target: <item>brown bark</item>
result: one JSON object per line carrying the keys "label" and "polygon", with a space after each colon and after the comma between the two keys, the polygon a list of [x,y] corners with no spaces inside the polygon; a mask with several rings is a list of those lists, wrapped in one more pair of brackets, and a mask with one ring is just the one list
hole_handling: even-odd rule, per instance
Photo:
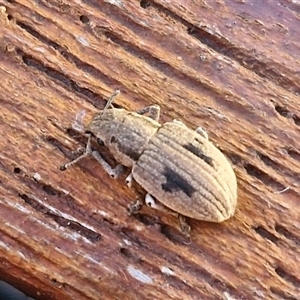
{"label": "brown bark", "polygon": [[[20,1],[1,1],[0,30],[0,127],[2,134],[0,143],[0,277],[38,299],[299,299],[300,291],[299,261],[300,245],[299,173],[300,147],[299,131],[300,119],[299,101],[300,81],[299,4],[290,0],[240,1],[67,1]],[[145,208],[135,216],[127,216],[127,205],[138,196],[126,187],[123,178],[114,181],[90,158],[62,173],[58,167],[73,157],[72,151],[85,144],[85,138],[71,129],[79,112],[86,111],[85,124],[105,103],[105,99],[117,88],[123,91],[115,103],[131,111],[155,103],[161,105],[161,123],[176,118],[193,128],[201,125],[206,129],[211,139],[229,158],[235,166],[239,187],[237,212],[231,220],[217,225],[189,219],[192,228],[191,239],[187,240],[177,230],[177,218]]]}

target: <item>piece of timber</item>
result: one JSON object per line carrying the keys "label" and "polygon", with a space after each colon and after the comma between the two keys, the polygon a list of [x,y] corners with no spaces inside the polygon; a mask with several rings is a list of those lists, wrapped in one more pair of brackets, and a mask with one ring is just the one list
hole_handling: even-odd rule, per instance
{"label": "piece of timber", "polygon": [[[299,137],[300,51],[298,16],[300,8],[296,2],[267,0],[263,1],[168,1],[67,1],[0,1],[0,178],[0,279],[12,284],[35,299],[299,299],[300,291],[299,259],[300,255],[300,141]],[[178,119],[193,128],[201,126],[207,131],[211,140],[232,160],[238,181],[238,203],[235,216],[226,222],[218,224],[189,220],[192,228],[190,241],[178,232],[177,219],[146,207],[136,216],[128,216],[127,207],[139,194],[127,188],[122,177],[116,181],[110,178],[93,159],[87,159],[63,174],[58,167],[75,156],[72,151],[85,145],[85,137],[73,129],[84,114],[83,124],[87,124],[97,110],[103,108],[107,99],[116,88],[122,92],[115,104],[131,111],[153,104],[161,105],[161,122]]]}

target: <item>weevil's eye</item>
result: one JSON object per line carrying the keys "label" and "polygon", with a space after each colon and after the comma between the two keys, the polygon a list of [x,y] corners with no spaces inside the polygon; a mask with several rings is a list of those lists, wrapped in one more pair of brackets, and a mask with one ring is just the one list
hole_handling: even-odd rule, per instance
{"label": "weevil's eye", "polygon": [[104,143],[102,139],[98,138],[97,137],[97,142],[100,146],[104,146]]}

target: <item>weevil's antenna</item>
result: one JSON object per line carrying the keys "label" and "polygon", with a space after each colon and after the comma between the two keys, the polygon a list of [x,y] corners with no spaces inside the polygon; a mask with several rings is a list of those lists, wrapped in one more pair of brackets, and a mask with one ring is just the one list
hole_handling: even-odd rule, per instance
{"label": "weevil's antenna", "polygon": [[113,108],[112,103],[116,97],[116,96],[120,94],[120,90],[115,90],[115,92],[111,95],[106,104],[102,112],[102,114],[110,107],[108,106],[112,106]]}

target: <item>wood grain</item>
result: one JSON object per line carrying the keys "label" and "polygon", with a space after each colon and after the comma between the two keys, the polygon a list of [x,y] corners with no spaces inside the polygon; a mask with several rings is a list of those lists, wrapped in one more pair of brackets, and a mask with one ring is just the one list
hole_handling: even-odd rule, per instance
{"label": "wood grain", "polygon": [[[8,1],[0,0],[0,129],[2,133],[0,143],[0,277],[37,299],[300,299],[299,265],[300,261],[300,175],[299,101],[300,87],[299,3],[290,0],[240,1],[187,1],[174,0],[136,1]],[[116,105],[132,110],[156,103],[162,107],[161,123],[176,118],[193,128],[204,126],[212,141],[232,160],[238,179],[238,205],[235,217],[219,225],[190,220],[192,231],[190,241],[179,233],[177,219],[146,208],[134,216],[127,215],[127,205],[139,196],[124,184],[124,178],[114,181],[90,158],[62,173],[58,167],[76,156],[73,151],[85,144],[86,138],[74,130],[76,119],[85,112],[84,124],[88,122],[96,111],[103,108],[108,97],[116,89],[122,90]]]}

